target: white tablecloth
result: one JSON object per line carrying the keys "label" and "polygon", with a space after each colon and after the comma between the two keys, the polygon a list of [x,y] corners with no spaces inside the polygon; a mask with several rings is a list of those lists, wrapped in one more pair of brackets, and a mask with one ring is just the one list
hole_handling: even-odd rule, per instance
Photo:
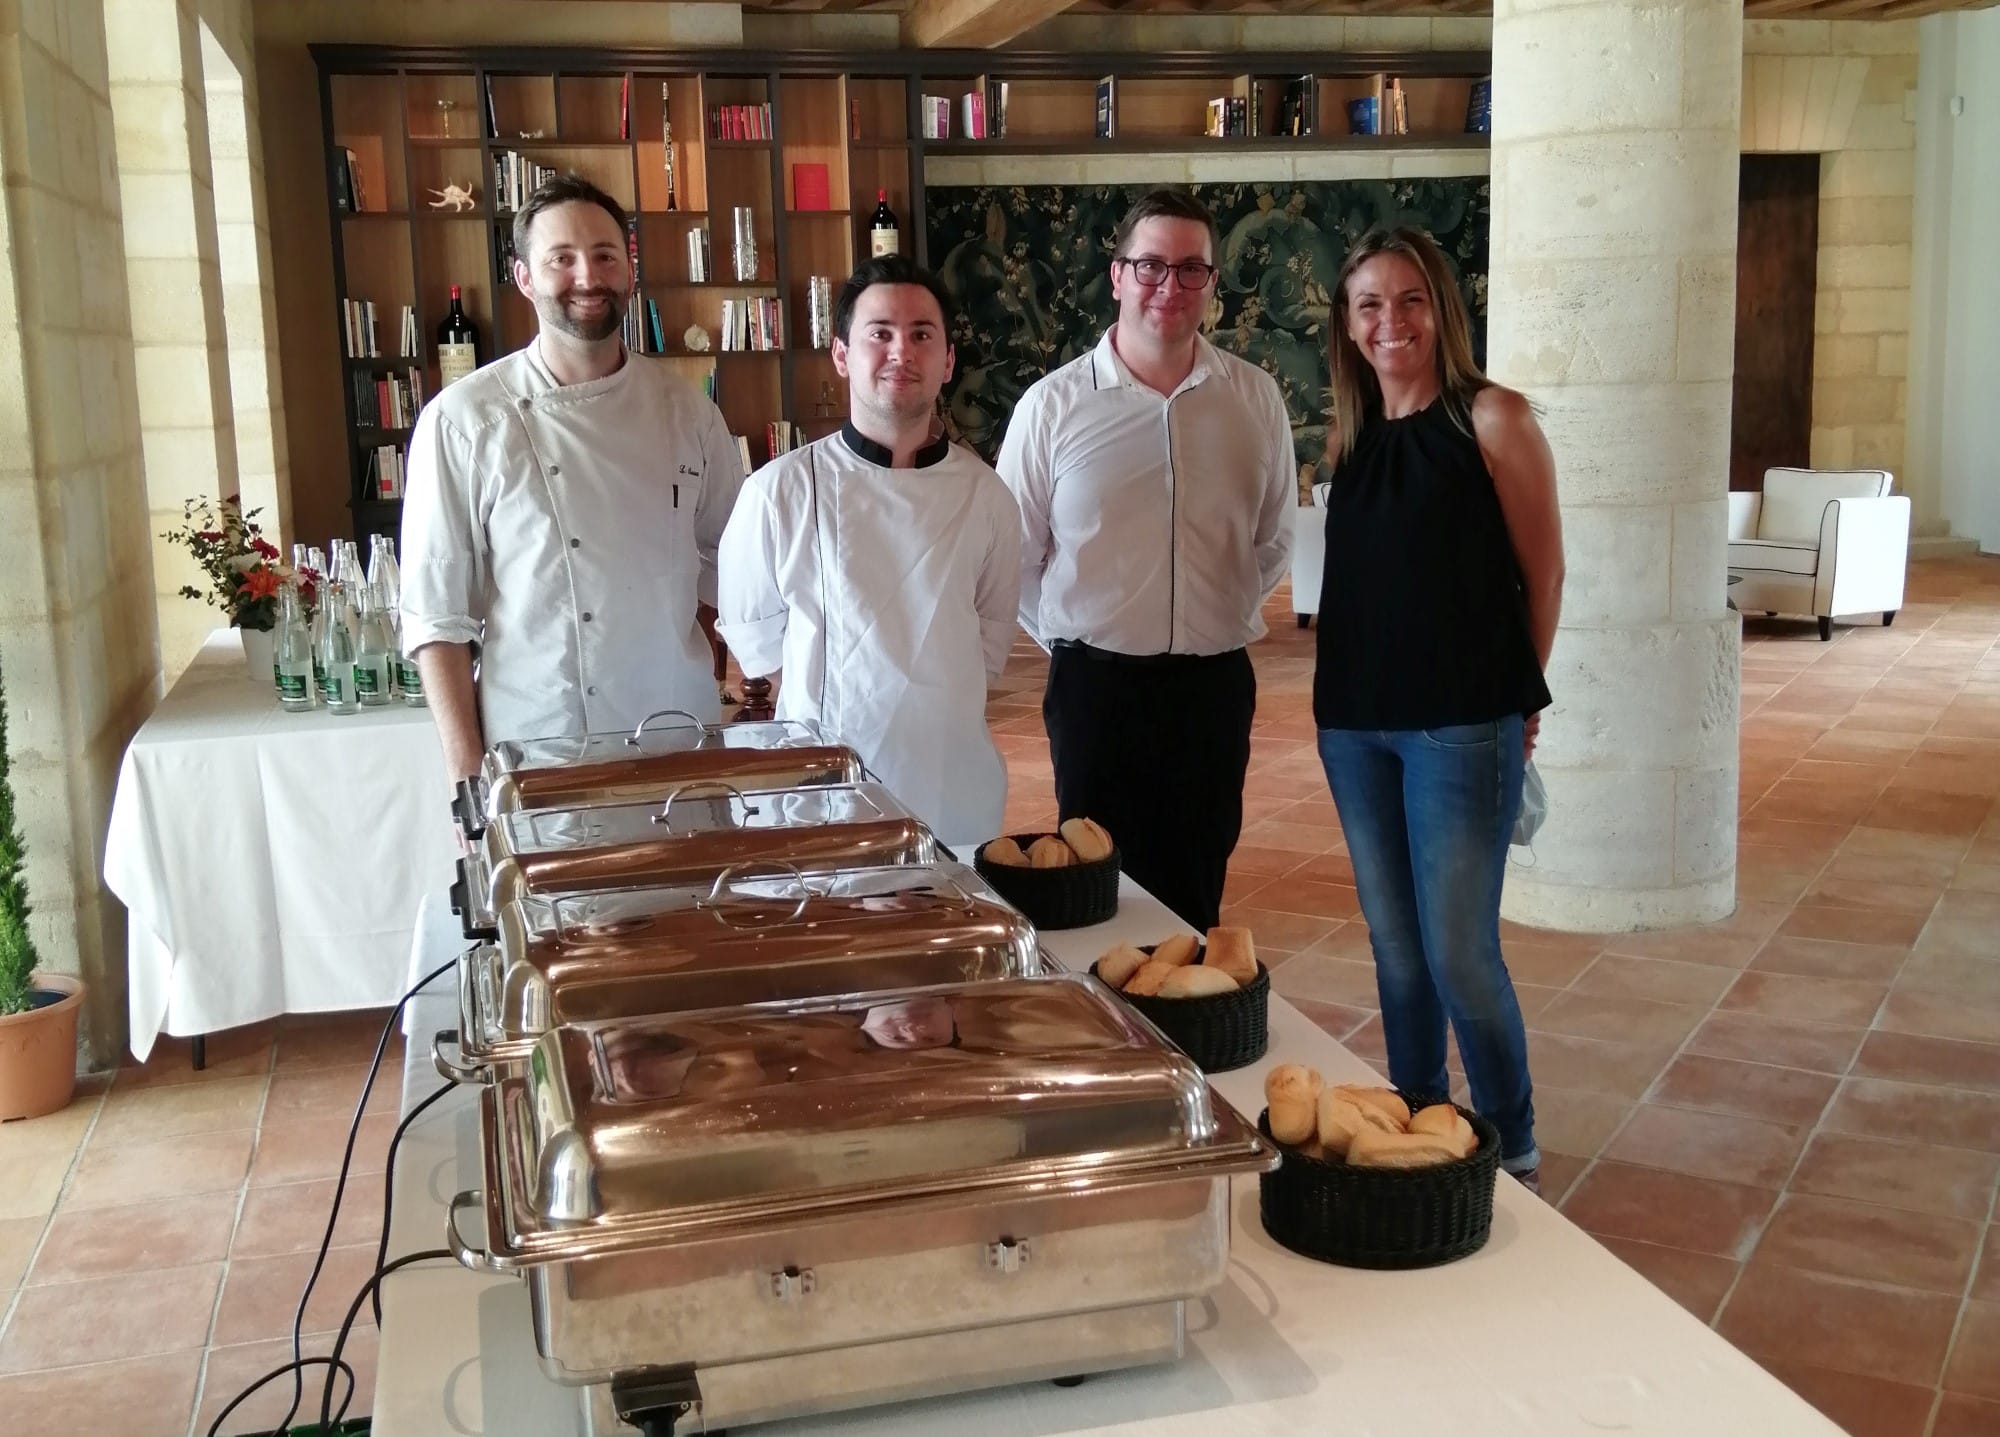
{"label": "white tablecloth", "polygon": [[237,633],[217,631],[132,741],[122,762],[106,845],[104,880],[129,911],[129,998],[132,1052],[143,1060],[159,1032],[193,1036],[292,1012],[389,1005],[400,996],[419,902],[448,885],[457,851],[441,751],[428,710],[397,705],[346,716],[282,711],[268,677],[256,683],[247,670]]}
{"label": "white tablecloth", "polygon": [[[1055,1437],[1474,1437],[1542,1437],[1613,1432],[1671,1437],[1840,1437],[1837,1427],[1547,1205],[1504,1176],[1498,1183],[1492,1238],[1480,1252],[1443,1268],[1375,1273],[1321,1264],[1278,1248],[1261,1230],[1255,1177],[1235,1179],[1230,1278],[1191,1312],[1187,1355],[1180,1363],[1097,1376],[1070,1390],[1038,1383],[755,1427],[758,1437]],[[581,1430],[576,1396],[539,1374],[524,1283],[430,1263],[388,1277],[372,1423],[376,1437],[567,1437]],[[410,1125],[395,1170],[393,1252],[442,1246],[446,1202],[480,1182],[477,1108],[473,1091],[460,1089]],[[1304,1061],[1341,1080],[1369,1077],[1367,1066],[1273,993],[1270,1050],[1259,1064],[1215,1078],[1214,1087],[1248,1117],[1262,1109],[1262,1075],[1277,1061]],[[1096,928],[1044,935],[1045,947],[1079,970],[1115,941],[1154,942],[1186,926],[1126,879],[1117,918]],[[404,1111],[440,1086],[428,1058],[430,1035],[457,1022],[450,974],[409,1009]],[[458,926],[441,898],[429,898],[410,960],[411,983],[461,949]]]}

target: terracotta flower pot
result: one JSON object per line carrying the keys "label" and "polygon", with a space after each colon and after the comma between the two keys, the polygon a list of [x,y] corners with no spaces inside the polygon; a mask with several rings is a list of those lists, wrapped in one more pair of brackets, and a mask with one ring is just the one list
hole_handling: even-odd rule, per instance
{"label": "terracotta flower pot", "polygon": [[33,992],[62,994],[58,1000],[17,1014],[0,1016],[0,1121],[37,1117],[60,1110],[72,1100],[75,1084],[78,1018],[85,985],[74,977],[37,972],[30,979]]}

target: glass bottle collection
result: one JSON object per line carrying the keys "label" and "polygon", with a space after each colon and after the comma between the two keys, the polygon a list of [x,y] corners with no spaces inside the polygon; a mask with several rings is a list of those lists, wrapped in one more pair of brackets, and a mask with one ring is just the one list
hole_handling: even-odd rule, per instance
{"label": "glass bottle collection", "polygon": [[294,574],[282,587],[273,650],[274,683],[282,708],[293,713],[320,707],[341,716],[400,702],[417,708],[425,705],[421,676],[415,661],[403,652],[400,640],[400,575],[392,538],[372,536],[370,561],[364,573],[354,542],[334,540],[331,567],[321,551],[294,545]]}

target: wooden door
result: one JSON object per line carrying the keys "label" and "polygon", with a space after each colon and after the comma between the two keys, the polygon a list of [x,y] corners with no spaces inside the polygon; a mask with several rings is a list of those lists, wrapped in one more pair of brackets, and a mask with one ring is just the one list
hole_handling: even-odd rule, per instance
{"label": "wooden door", "polygon": [[1820,157],[1816,154],[1745,154],[1740,163],[1735,337],[1730,488],[1760,490],[1767,467],[1808,464],[1811,434]]}

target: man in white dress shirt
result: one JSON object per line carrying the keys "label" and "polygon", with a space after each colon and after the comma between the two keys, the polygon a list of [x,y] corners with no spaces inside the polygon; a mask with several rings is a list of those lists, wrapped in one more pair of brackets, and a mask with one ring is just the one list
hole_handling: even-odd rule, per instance
{"label": "man in white dress shirt", "polygon": [[540,186],[514,220],[514,282],[535,306],[540,325],[535,340],[447,388],[424,407],[412,436],[403,526],[402,642],[417,661],[453,779],[476,772],[484,748],[501,741],[629,728],[654,711],[681,708],[708,722],[719,714],[710,650],[697,620],[698,604],[714,605],[716,548],[743,480],[736,446],[717,407],[659,363],[627,355],[620,330],[632,283],[624,211],[610,196],[573,174]]}
{"label": "man in white dress shirt", "polygon": [[839,433],[780,457],[750,476],[722,539],[719,631],[749,677],[782,673],[776,715],[812,721],[856,750],[870,769],[949,846],[973,845],[997,834],[1003,817],[1007,772],[984,719],[987,684],[1003,670],[1012,642],[1020,583],[1020,520],[1011,496],[990,467],[943,437],[936,415],[936,397],[954,367],[945,294],[934,278],[902,256],[887,256],[864,263],[845,284],[834,309],[833,363],[850,387],[850,418]]}
{"label": "man in white dress shirt", "polygon": [[1256,684],[1246,646],[1266,633],[1259,610],[1286,570],[1297,483],[1290,426],[1279,388],[1265,372],[1209,344],[1199,333],[1215,272],[1216,228],[1207,211],[1185,191],[1158,190],[1140,199],[1117,228],[1110,271],[1119,318],[1093,350],[1034,384],[1008,422],[997,468],[1020,504],[1023,523],[1022,623],[1052,655],[1044,708],[1061,817],[1090,816],[1112,832],[1130,875],[1197,929],[1218,923],[1228,860],[1239,836]]}

